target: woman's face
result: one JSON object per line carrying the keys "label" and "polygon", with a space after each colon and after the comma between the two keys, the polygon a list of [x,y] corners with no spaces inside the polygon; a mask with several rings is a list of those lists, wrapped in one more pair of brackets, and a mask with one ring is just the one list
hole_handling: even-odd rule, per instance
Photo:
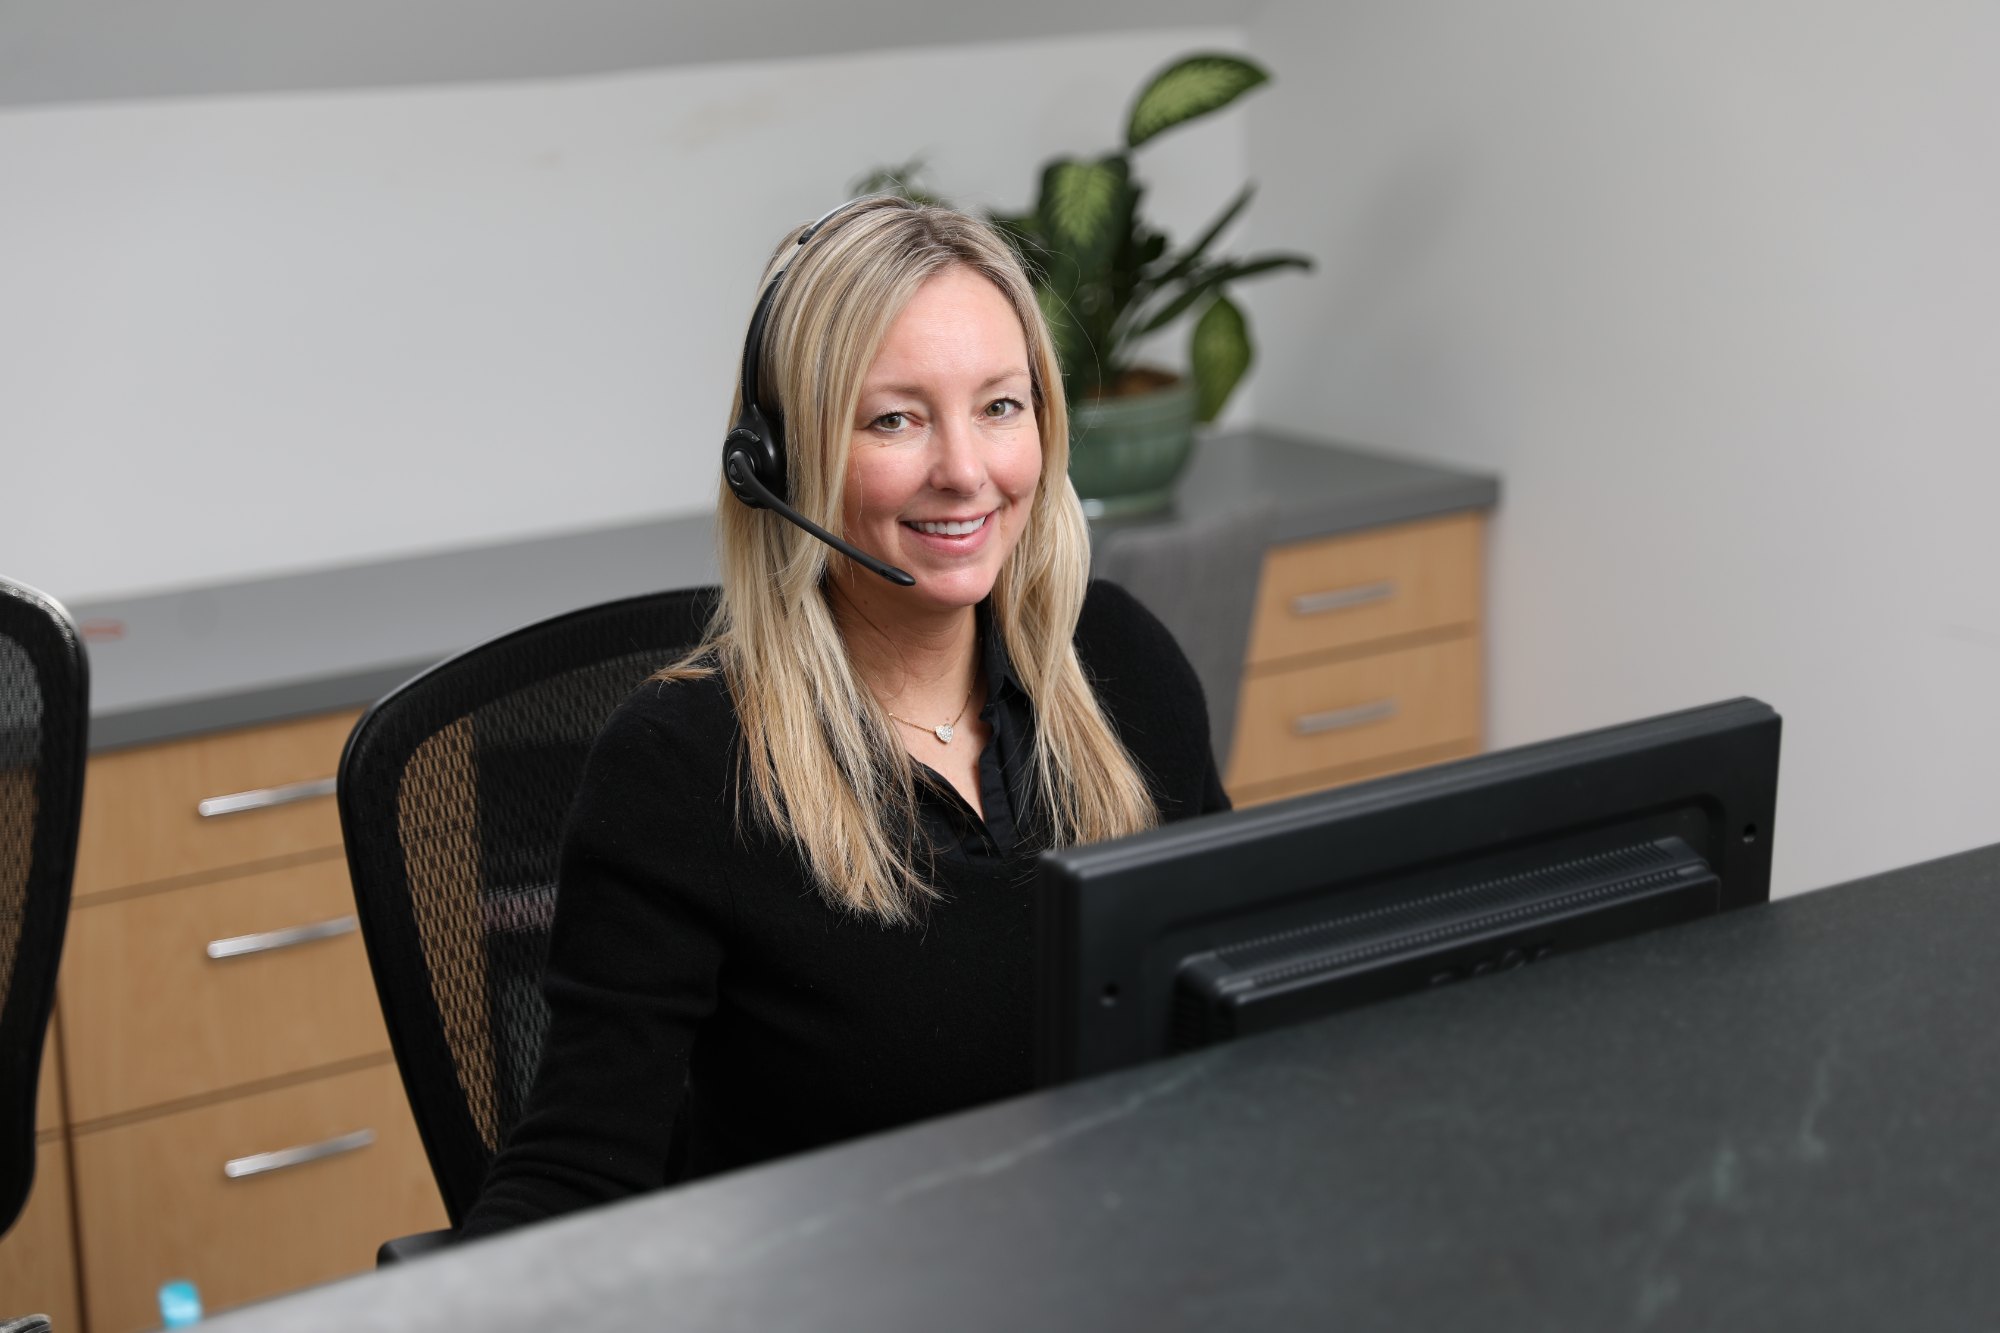
{"label": "woman's face", "polygon": [[845,587],[884,612],[968,608],[986,597],[1022,533],[1036,493],[1042,460],[1025,336],[1010,302],[989,279],[961,266],[927,279],[890,327],[863,382],[854,422],[843,507],[844,535],[854,544],[915,576],[915,587],[895,588],[866,571],[845,564]]}

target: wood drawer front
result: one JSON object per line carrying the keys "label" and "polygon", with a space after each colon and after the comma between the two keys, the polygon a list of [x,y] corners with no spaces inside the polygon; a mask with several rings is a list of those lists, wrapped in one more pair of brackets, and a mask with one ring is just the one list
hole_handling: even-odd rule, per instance
{"label": "wood drawer front", "polygon": [[[355,1072],[76,1136],[75,1146],[84,1279],[93,1333],[125,1333],[157,1325],[156,1289],[164,1281],[183,1277],[198,1284],[206,1310],[215,1311],[373,1267],[375,1248],[389,1237],[445,1226],[446,1220],[394,1065],[387,1062]],[[376,1136],[367,1146],[261,1174],[230,1179],[223,1165],[234,1158],[337,1140],[364,1128]]]}
{"label": "wood drawer front", "polygon": [[1480,649],[1478,637],[1469,635],[1439,643],[1247,678],[1242,691],[1228,786],[1249,787],[1465,741],[1476,741],[1481,732]]}
{"label": "wood drawer front", "polygon": [[74,1245],[66,1142],[58,1137],[38,1146],[33,1189],[16,1224],[0,1238],[0,1320],[37,1312],[49,1315],[57,1332],[82,1329]]}
{"label": "wood drawer front", "polygon": [[1353,647],[1365,643],[1462,624],[1476,624],[1480,618],[1482,516],[1461,514],[1272,549],[1265,559],[1245,662],[1253,666]]}
{"label": "wood drawer front", "polygon": [[[389,1050],[361,936],[353,930],[290,943],[254,937],[301,928],[335,929],[353,921],[354,907],[344,858],[335,858],[78,908],[72,914],[61,981],[71,1119],[79,1123]],[[278,947],[213,959],[211,943],[226,948],[277,942]]]}
{"label": "wood drawer front", "polygon": [[61,1127],[65,1122],[58,1061],[59,1033],[53,1014],[45,1038],[37,1088],[36,1126],[38,1131],[45,1131]]}
{"label": "wood drawer front", "polygon": [[196,809],[202,800],[239,793],[278,789],[334,776],[340,752],[358,714],[349,712],[93,756],[88,769],[74,889],[77,897],[132,885],[184,877],[341,844],[335,805],[331,795],[205,818]]}

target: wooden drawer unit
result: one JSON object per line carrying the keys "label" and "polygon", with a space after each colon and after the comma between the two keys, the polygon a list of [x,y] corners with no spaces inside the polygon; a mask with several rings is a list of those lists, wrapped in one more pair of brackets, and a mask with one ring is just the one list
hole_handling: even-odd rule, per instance
{"label": "wooden drawer unit", "polygon": [[44,1045],[37,1087],[36,1127],[39,1132],[60,1129],[65,1122],[62,1088],[60,1082],[61,1071],[58,1066],[59,1034],[52,1018]]}
{"label": "wooden drawer unit", "polygon": [[[393,1066],[353,908],[330,783],[356,713],[346,712],[98,754],[90,759],[74,901],[57,992],[63,1040],[58,1103],[75,1186],[73,1240],[90,1333],[154,1326],[158,1283],[181,1276],[197,1281],[206,1305],[217,1309],[369,1267],[376,1245],[392,1236],[443,1224],[443,1213]],[[331,1141],[341,1149],[281,1168],[231,1178],[224,1162]]]}
{"label": "wooden drawer unit", "polygon": [[1462,514],[1276,548],[1265,558],[1245,661],[1255,667],[1457,626],[1475,626],[1480,618],[1482,520],[1478,515]]}
{"label": "wooden drawer unit", "polygon": [[58,1135],[49,1135],[37,1146],[34,1184],[21,1216],[0,1241],[0,1319],[35,1313],[49,1314],[56,1331],[81,1328],[78,1277],[72,1241],[72,1215],[67,1142]]}
{"label": "wooden drawer unit", "polygon": [[1477,752],[1483,728],[1482,516],[1458,514],[1276,548],[1266,558],[1250,635],[1226,781],[1234,802],[1248,805]]}
{"label": "wooden drawer unit", "polygon": [[79,901],[109,890],[186,878],[341,844],[331,785],[341,748],[358,714],[349,712],[98,755],[89,764],[74,892]]}
{"label": "wooden drawer unit", "polygon": [[355,916],[344,858],[332,856],[325,860],[79,907],[72,916],[61,982],[72,1120],[82,1123],[389,1050]]}
{"label": "wooden drawer unit", "polygon": [[93,1333],[124,1333],[157,1325],[155,1291],[162,1281],[183,1277],[196,1282],[208,1310],[218,1310],[372,1267],[376,1245],[388,1237],[441,1227],[447,1223],[394,1065],[386,1061],[357,1071],[78,1135],[75,1141],[77,1206],[83,1220],[83,1274]]}
{"label": "wooden drawer unit", "polygon": [[1237,780],[1247,786],[1384,760],[1400,754],[1431,750],[1474,738],[1479,734],[1478,691],[1479,656],[1477,641],[1463,638],[1338,662],[1316,670],[1275,673],[1245,681],[1235,749]]}

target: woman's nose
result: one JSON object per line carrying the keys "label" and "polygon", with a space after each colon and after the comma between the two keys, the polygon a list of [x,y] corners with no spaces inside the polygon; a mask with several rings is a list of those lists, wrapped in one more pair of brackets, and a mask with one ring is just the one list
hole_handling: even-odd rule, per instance
{"label": "woman's nose", "polygon": [[977,494],[985,480],[985,465],[976,431],[969,422],[948,419],[934,431],[931,482],[934,489],[968,495]]}

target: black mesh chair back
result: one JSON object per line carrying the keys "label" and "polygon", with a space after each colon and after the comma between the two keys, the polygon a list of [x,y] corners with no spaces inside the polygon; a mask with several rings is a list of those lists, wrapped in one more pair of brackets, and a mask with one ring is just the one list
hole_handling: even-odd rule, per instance
{"label": "black mesh chair back", "polygon": [[33,1184],[38,1078],[70,898],[80,820],[88,721],[87,663],[73,622],[58,604],[32,589],[0,578],[0,1234],[15,1222]]}
{"label": "black mesh chair back", "polygon": [[716,603],[714,589],[645,595],[572,613],[512,633],[452,658],[387,695],[356,723],[340,763],[338,801],[359,919],[393,1049],[447,1212],[456,1227],[475,1200],[492,1157],[520,1112],[540,1053],[548,1017],[539,986],[555,899],[559,836],[590,746],[609,715],[641,682],[697,644]]}

